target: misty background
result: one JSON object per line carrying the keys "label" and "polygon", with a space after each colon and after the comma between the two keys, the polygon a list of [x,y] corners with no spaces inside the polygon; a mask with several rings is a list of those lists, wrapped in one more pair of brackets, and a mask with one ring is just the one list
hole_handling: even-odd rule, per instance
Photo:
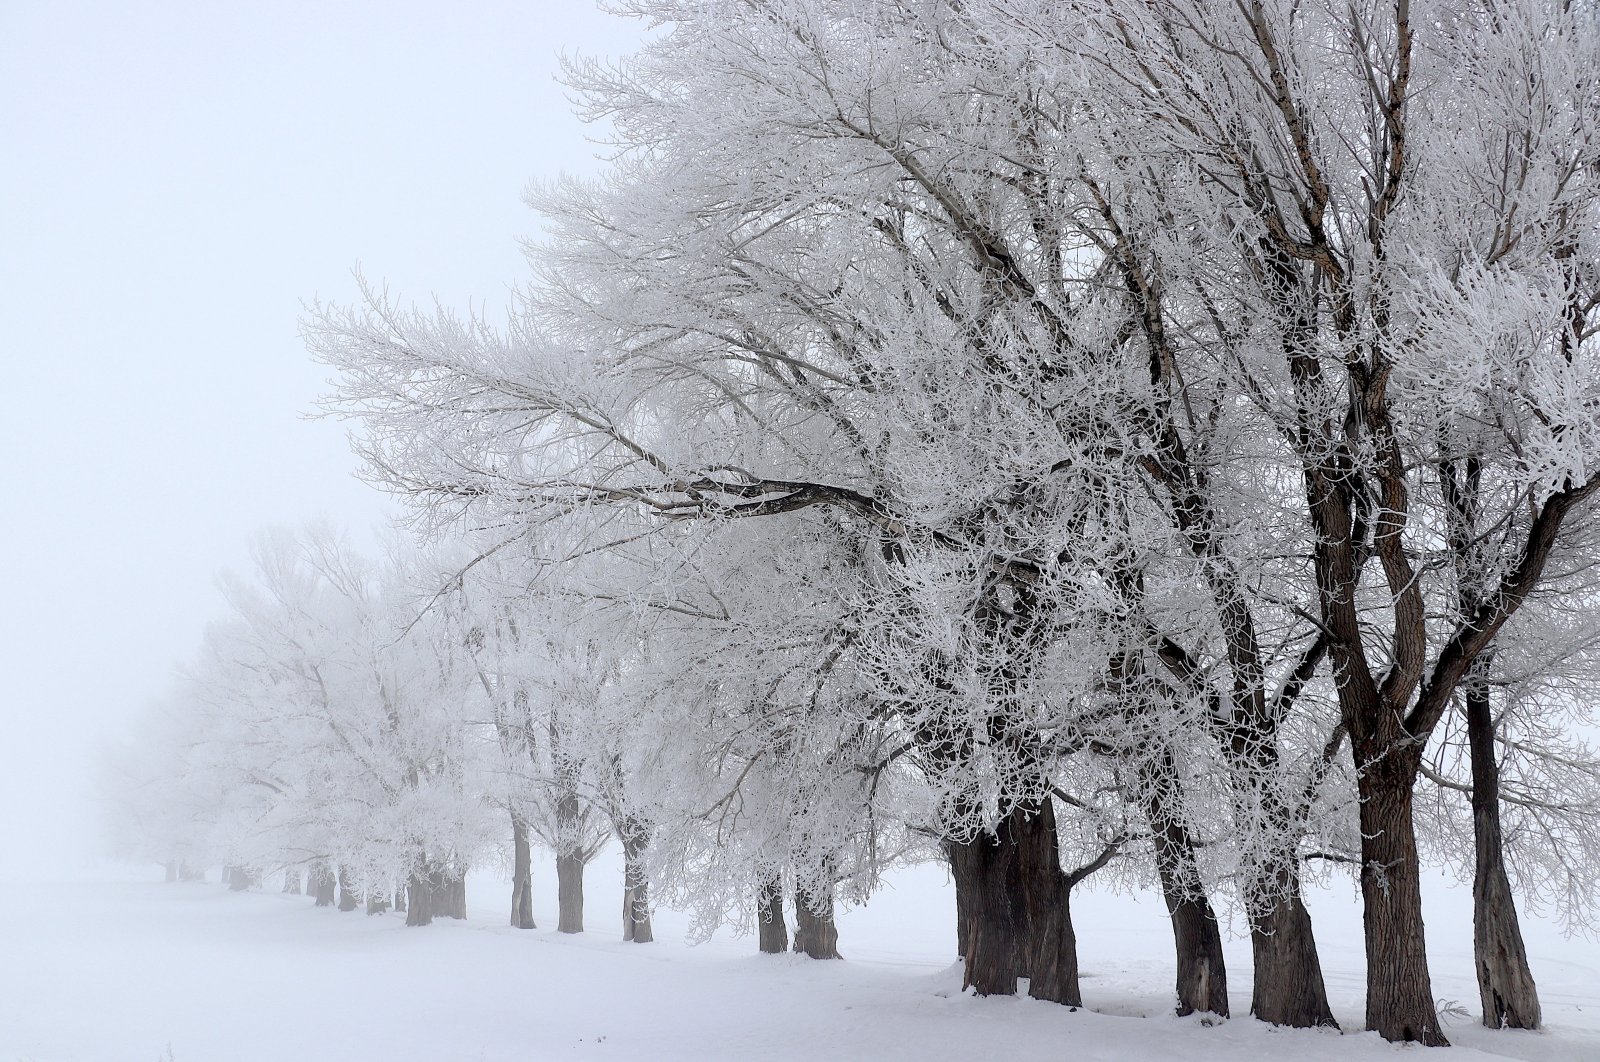
{"label": "misty background", "polygon": [[251,536],[263,526],[326,519],[363,539],[396,511],[379,492],[356,479],[341,423],[308,419],[329,373],[305,354],[296,330],[303,300],[354,301],[356,267],[406,298],[498,313],[526,273],[518,241],[539,231],[520,194],[530,180],[594,171],[603,133],[576,120],[558,81],[559,54],[605,56],[631,51],[647,28],[596,10],[588,1],[425,3],[286,2],[247,6],[161,0],[153,4],[98,2],[0,5],[0,497],[4,497],[0,561],[4,765],[0,775],[0,879],[83,876],[103,858],[92,776],[98,749],[163,690],[223,604],[213,582],[219,569],[246,567]]}

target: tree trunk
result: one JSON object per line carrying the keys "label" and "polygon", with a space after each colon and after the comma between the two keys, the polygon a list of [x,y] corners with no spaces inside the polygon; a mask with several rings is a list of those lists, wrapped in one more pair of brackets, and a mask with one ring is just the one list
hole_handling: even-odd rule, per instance
{"label": "tree trunk", "polygon": [[1251,1014],[1262,1021],[1292,1027],[1338,1027],[1329,1005],[1309,911],[1304,907],[1295,845],[1299,832],[1289,805],[1273,787],[1283,773],[1275,733],[1251,727],[1224,744],[1237,770],[1243,771],[1253,798],[1242,802],[1245,815],[1259,815],[1265,822],[1271,848],[1255,862],[1243,879],[1243,897],[1250,924],[1254,971]]}
{"label": "tree trunk", "polygon": [[577,855],[558,853],[556,859],[558,894],[558,933],[579,933],[583,931],[583,880],[585,864]]}
{"label": "tree trunk", "polygon": [[[966,943],[970,930],[971,915],[968,909],[970,889],[963,889],[958,883],[955,889],[956,909],[956,953],[959,958],[966,958]],[[943,845],[952,876],[952,882],[955,882],[955,861],[957,857],[954,842],[946,841]]]}
{"label": "tree trunk", "polygon": [[352,885],[350,874],[347,867],[339,867],[337,882],[338,880],[339,894],[338,908],[342,913],[356,910],[359,905],[355,890]]}
{"label": "tree trunk", "polygon": [[226,868],[227,883],[230,891],[247,891],[253,883],[253,874],[244,867],[234,865]]}
{"label": "tree trunk", "polygon": [[1171,919],[1176,950],[1177,1014],[1210,1013],[1225,1017],[1229,1015],[1226,972],[1219,926],[1201,880],[1194,841],[1181,814],[1176,766],[1170,749],[1163,749],[1156,762],[1142,770],[1141,786],[1155,850],[1156,865],[1164,899]]}
{"label": "tree trunk", "polygon": [[768,954],[781,954],[787,952],[789,943],[784,914],[781,886],[775,874],[762,882],[758,898],[757,920],[760,952]]}
{"label": "tree trunk", "polygon": [[1413,788],[1420,754],[1415,748],[1407,749],[1389,743],[1385,755],[1362,754],[1359,781],[1365,943],[1368,964],[1366,1018],[1368,1027],[1391,1041],[1416,1041],[1428,1046],[1447,1046],[1434,1006],[1424,940],[1419,867],[1413,820]]}
{"label": "tree trunk", "polygon": [[386,890],[378,890],[368,889],[365,894],[366,914],[370,916],[385,913],[389,908],[389,902]]}
{"label": "tree trunk", "polygon": [[287,894],[299,895],[302,893],[301,876],[299,869],[291,867],[285,871],[283,888],[283,892]]}
{"label": "tree trunk", "polygon": [[1260,1020],[1292,1027],[1338,1027],[1329,1005],[1309,914],[1301,897],[1299,878],[1292,866],[1260,867],[1257,899],[1250,914],[1251,941],[1254,972],[1251,1013]]}
{"label": "tree trunk", "polygon": [[178,862],[175,860],[167,860],[164,866],[166,883],[177,883],[179,879],[178,870]]}
{"label": "tree trunk", "polygon": [[315,903],[316,907],[331,906],[335,903],[335,882],[332,872],[325,863],[318,863],[313,865],[311,873],[312,887],[314,891]]}
{"label": "tree trunk", "polygon": [[1516,907],[1504,865],[1499,796],[1499,766],[1496,758],[1494,729],[1488,687],[1476,679],[1466,686],[1465,708],[1473,776],[1472,797],[1476,860],[1473,890],[1475,965],[1485,1026],[1539,1029],[1542,1019],[1538,994],[1527,960]]}
{"label": "tree trunk", "polygon": [[433,885],[431,868],[412,872],[407,889],[407,926],[426,926],[431,924],[433,917]]}
{"label": "tree trunk", "polygon": [[972,987],[980,995],[1016,994],[1019,976],[1029,976],[1029,996],[1073,1006],[1081,1005],[1075,935],[1071,922],[1065,874],[1061,871],[1053,804],[1047,800],[1018,806],[1002,819],[995,834],[981,834],[966,842],[951,842],[952,866],[958,892],[958,910],[966,910],[963,987]]}
{"label": "tree trunk", "polygon": [[532,909],[531,851],[526,825],[518,815],[512,814],[514,858],[512,898],[510,923],[513,928],[536,929]]}
{"label": "tree trunk", "polygon": [[619,832],[623,846],[625,861],[625,874],[623,904],[623,940],[638,943],[645,943],[653,941],[648,889],[648,878],[643,858],[649,841],[649,831],[641,823],[626,821],[620,825]]}
{"label": "tree trunk", "polygon": [[802,884],[797,884],[795,903],[796,924],[793,949],[815,959],[840,959],[837,947],[838,935],[834,919],[832,886],[809,889]]}
{"label": "tree trunk", "polygon": [[393,909],[398,913],[407,913],[407,886],[403,884],[397,886],[394,893],[393,902]]}

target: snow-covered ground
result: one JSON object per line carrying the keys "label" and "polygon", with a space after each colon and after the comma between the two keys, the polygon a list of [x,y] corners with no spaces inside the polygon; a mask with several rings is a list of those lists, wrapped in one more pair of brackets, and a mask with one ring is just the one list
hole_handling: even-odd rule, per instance
{"label": "snow-covered ground", "polygon": [[[953,893],[936,866],[899,872],[869,906],[840,916],[841,963],[756,955],[752,939],[723,936],[693,947],[684,942],[688,919],[669,910],[658,913],[658,943],[641,947],[616,940],[620,897],[616,865],[602,858],[588,875],[588,934],[562,937],[549,928],[518,932],[503,925],[507,890],[490,874],[469,882],[470,920],[407,930],[401,918],[313,909],[309,899],[270,892],[234,894],[215,884],[164,885],[157,873],[95,883],[0,885],[0,1062],[463,1062],[548,1059],[1065,1059],[1082,1062],[1138,1060],[1356,1060],[1424,1049],[1391,1046],[1371,1035],[1274,1029],[1241,1017],[1212,1027],[1170,1015],[1171,941],[1159,899],[1082,891],[1074,902],[1087,1008],[1077,1012],[1028,1000],[963,997],[953,957]],[[1544,1033],[1491,1032],[1476,1025],[1477,998],[1471,975],[1470,899],[1465,890],[1437,887],[1430,894],[1428,929],[1436,995],[1473,1011],[1448,1025],[1457,1059],[1494,1057],[1571,1062],[1600,1059],[1600,947],[1536,921],[1528,926],[1529,948],[1549,1027]],[[1347,1028],[1360,1028],[1363,980],[1359,913],[1348,885],[1318,891],[1311,903],[1335,1012]],[[1234,939],[1229,952],[1233,1008],[1242,1015],[1248,1007],[1248,943]],[[541,927],[554,925],[553,872],[539,866],[536,911]]]}

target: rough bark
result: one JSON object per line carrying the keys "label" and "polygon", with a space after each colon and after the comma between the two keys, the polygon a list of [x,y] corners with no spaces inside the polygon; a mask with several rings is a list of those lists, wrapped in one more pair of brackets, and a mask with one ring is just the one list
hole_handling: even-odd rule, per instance
{"label": "rough bark", "polygon": [[1413,1041],[1432,1046],[1448,1046],[1437,1018],[1427,963],[1421,907],[1419,863],[1413,824],[1413,792],[1418,752],[1390,747],[1388,756],[1376,760],[1364,758],[1359,784],[1365,943],[1368,961],[1367,1026],[1390,1041]]}
{"label": "rough bark", "polygon": [[556,859],[558,894],[558,933],[579,933],[583,931],[583,880],[585,863],[578,855],[558,853]]}
{"label": "rough bark", "polygon": [[624,851],[623,940],[638,943],[653,942],[653,935],[649,902],[649,885],[644,857],[649,841],[649,830],[641,824],[630,820],[620,824],[619,833]]}
{"label": "rough bark", "polygon": [[950,844],[953,874],[966,911],[963,987],[971,987],[980,995],[1015,995],[1020,977],[1029,976],[1029,996],[1074,1006],[1081,1005],[1075,935],[1071,922],[1066,875],[1061,871],[1053,806],[1049,800],[1019,805],[1000,821],[995,832]]}
{"label": "rough bark", "polygon": [[510,923],[512,927],[522,929],[536,929],[532,910],[531,849],[526,824],[514,812],[511,816],[513,835],[514,864]]}
{"label": "rough bark", "polygon": [[407,889],[407,926],[425,926],[431,924],[433,917],[433,891],[426,871],[415,871],[409,878]]}
{"label": "rough bark", "polygon": [[1504,864],[1499,792],[1499,767],[1495,751],[1494,724],[1487,685],[1473,680],[1466,690],[1465,708],[1472,769],[1472,803],[1475,839],[1474,912],[1474,955],[1484,1024],[1491,1028],[1539,1029],[1542,1019],[1539,997],[1526,956],[1518,915]]}
{"label": "rough bark", "polygon": [[314,894],[315,906],[319,907],[332,906],[335,901],[335,879],[329,867],[324,863],[318,863],[314,864],[310,874],[311,880],[311,888]]}
{"label": "rough bark", "polygon": [[353,886],[352,879],[348,868],[340,866],[337,879],[339,890],[338,909],[342,912],[348,912],[356,910],[359,905],[357,893]]}
{"label": "rough bark", "polygon": [[795,913],[796,922],[793,949],[815,959],[837,959],[841,957],[837,949],[838,934],[834,919],[834,904],[831,884],[825,887],[808,888],[799,883],[796,888]]}
{"label": "rough bark", "polygon": [[1251,913],[1250,922],[1254,974],[1251,1013],[1260,1020],[1292,1027],[1337,1026],[1329,1005],[1309,914],[1301,897],[1298,875],[1287,868],[1262,868],[1270,883],[1262,885],[1262,894],[1272,897],[1265,906]]}
{"label": "rough bark", "polygon": [[757,921],[758,925],[759,951],[768,954],[781,954],[787,952],[789,943],[783,905],[782,890],[777,877],[773,875],[762,883],[758,897]]}
{"label": "rough bark", "polygon": [[1225,1017],[1229,1015],[1226,972],[1219,926],[1200,875],[1194,840],[1177,808],[1176,767],[1170,750],[1164,750],[1141,778],[1146,814],[1154,843],[1157,869],[1164,899],[1172,922],[1176,952],[1177,1014],[1210,1013]]}

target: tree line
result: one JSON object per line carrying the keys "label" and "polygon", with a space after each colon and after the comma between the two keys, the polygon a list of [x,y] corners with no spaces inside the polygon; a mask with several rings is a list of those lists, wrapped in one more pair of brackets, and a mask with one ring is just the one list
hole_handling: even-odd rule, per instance
{"label": "tree line", "polygon": [[1334,1025],[1302,889],[1307,873],[1353,873],[1361,887],[1367,960],[1366,1025],[1389,1039],[1444,1044],[1423,942],[1420,867],[1442,860],[1473,880],[1476,970],[1486,1024],[1538,1027],[1540,1006],[1518,927],[1515,892],[1581,922],[1592,914],[1600,767],[1583,739],[1596,660],[1594,466],[1600,458],[1600,13],[1590,1],[1158,0],[632,0],[621,7],[658,25],[642,51],[620,62],[571,61],[566,76],[582,111],[613,130],[607,173],[532,189],[549,236],[528,250],[534,276],[505,322],[409,307],[370,286],[357,306],[315,305],[304,324],[308,347],[339,374],[328,412],[349,418],[369,477],[408,502],[417,537],[371,568],[323,534],[275,541],[235,600],[133,773],[156,849],[197,843],[245,868],[307,865],[362,892],[450,908],[464,870],[511,839],[514,923],[531,925],[527,868],[534,838],[557,853],[564,925],[586,861],[609,834],[626,853],[625,934],[648,940],[651,889],[701,916],[757,926],[763,951],[786,947],[785,899],[808,954],[836,956],[833,903],[863,899],[896,861],[942,859],[953,876],[965,987],[1080,1004],[1071,889],[1095,872],[1160,887],[1173,920],[1178,1011],[1229,1013],[1215,896],[1240,904],[1250,926],[1254,1016],[1288,1026]]}

